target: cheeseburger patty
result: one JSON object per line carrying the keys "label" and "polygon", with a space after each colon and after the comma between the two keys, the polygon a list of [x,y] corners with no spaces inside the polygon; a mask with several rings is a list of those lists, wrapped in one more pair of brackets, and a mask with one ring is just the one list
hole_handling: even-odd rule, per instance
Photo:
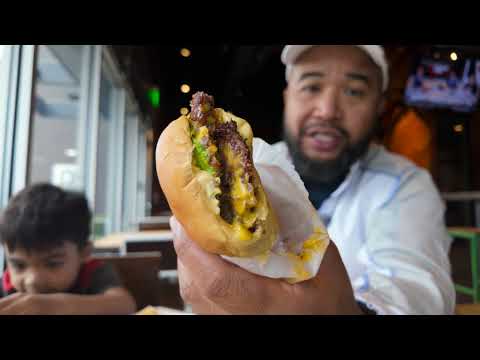
{"label": "cheeseburger patty", "polygon": [[[222,123],[215,117],[213,97],[203,92],[198,92],[193,95],[191,104],[190,122],[193,128],[192,132],[197,153],[197,158],[202,156],[202,162],[206,162],[208,166],[200,164],[220,179],[220,187],[221,193],[217,197],[219,201],[220,215],[227,223],[232,224],[236,216],[241,216],[248,210],[252,210],[256,204],[254,196],[245,203],[234,202],[236,194],[245,188],[252,193],[256,192],[252,184],[254,167],[253,162],[249,148],[238,131],[236,121]],[[255,231],[255,224],[248,224],[251,231]]]}

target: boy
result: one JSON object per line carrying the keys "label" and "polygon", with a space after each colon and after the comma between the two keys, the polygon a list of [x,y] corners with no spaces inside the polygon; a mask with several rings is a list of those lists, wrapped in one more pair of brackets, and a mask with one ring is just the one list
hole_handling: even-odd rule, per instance
{"label": "boy", "polygon": [[5,249],[7,268],[3,275],[0,285],[0,314],[91,314],[133,314],[136,309],[135,301],[126,289],[122,287],[119,279],[113,268],[101,262],[89,259],[93,245],[89,242],[91,215],[87,200],[83,195],[65,191],[50,184],[38,184],[25,189],[12,198],[9,204],[0,217],[0,241]]}

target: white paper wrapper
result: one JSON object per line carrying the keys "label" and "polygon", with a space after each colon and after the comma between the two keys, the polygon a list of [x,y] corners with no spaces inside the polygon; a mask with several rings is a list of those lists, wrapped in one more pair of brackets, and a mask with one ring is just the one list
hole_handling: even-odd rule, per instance
{"label": "white paper wrapper", "polygon": [[268,144],[259,138],[255,138],[253,142],[253,160],[271,204],[277,215],[280,227],[280,234],[272,250],[267,256],[254,258],[235,258],[223,256],[223,258],[253,273],[272,278],[283,278],[290,282],[295,283],[310,279],[316,275],[330,240],[326,230],[315,209],[308,198],[308,193],[301,179],[286,154]]}

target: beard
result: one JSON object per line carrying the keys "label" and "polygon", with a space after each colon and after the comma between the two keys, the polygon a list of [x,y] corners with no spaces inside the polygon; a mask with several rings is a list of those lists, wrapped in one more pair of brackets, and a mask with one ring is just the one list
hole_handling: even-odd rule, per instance
{"label": "beard", "polygon": [[284,125],[283,138],[287,145],[294,164],[297,171],[303,180],[320,184],[325,183],[330,183],[339,179],[347,175],[352,165],[366,153],[371,142],[375,137],[378,122],[375,122],[376,126],[372,127],[364,138],[360,139],[357,143],[352,144],[348,133],[343,129],[337,126],[333,126],[346,140],[347,145],[342,151],[336,159],[325,161],[315,160],[308,158],[301,148],[301,141],[306,132],[308,127],[302,128],[297,138],[292,135]]}

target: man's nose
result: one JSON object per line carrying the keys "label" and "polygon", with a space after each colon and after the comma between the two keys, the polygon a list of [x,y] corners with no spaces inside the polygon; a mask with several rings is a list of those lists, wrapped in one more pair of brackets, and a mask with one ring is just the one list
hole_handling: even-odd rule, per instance
{"label": "man's nose", "polygon": [[314,111],[314,116],[326,121],[334,121],[340,118],[340,111],[341,113],[340,104],[340,99],[338,91],[334,89],[325,90],[316,100]]}

